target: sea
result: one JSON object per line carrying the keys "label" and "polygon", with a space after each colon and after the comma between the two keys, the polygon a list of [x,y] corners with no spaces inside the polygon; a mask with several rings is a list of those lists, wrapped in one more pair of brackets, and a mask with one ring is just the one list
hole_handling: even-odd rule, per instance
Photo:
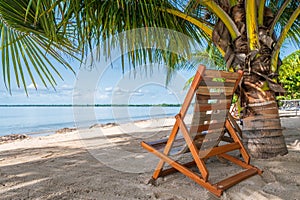
{"label": "sea", "polygon": [[118,124],[142,120],[170,117],[175,115],[179,112],[180,108],[179,106],[96,106],[98,107],[90,106],[30,106],[4,106],[0,107],[0,136],[15,134],[25,134],[33,136],[47,135],[52,134],[56,131],[63,128],[87,128],[93,125],[98,124],[114,123]]}

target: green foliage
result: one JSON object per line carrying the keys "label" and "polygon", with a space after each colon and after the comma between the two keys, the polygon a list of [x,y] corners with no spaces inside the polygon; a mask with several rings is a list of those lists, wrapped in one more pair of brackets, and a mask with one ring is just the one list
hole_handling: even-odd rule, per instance
{"label": "green foliage", "polygon": [[219,51],[217,47],[210,43],[209,43],[207,47],[204,51],[197,52],[194,54],[193,55],[193,59],[192,63],[193,65],[197,65],[199,63],[206,65],[206,67],[210,69],[221,70],[226,70],[226,63],[223,57]]}
{"label": "green foliage", "polygon": [[58,25],[58,16],[55,15],[59,13],[59,8],[49,10],[53,3],[52,1],[14,0],[0,0],[0,57],[2,65],[2,72],[5,87],[11,92],[11,82],[15,81],[18,87],[23,87],[27,95],[27,85],[31,83],[37,88],[36,80],[37,76],[41,80],[45,87],[49,85],[55,88],[56,82],[56,76],[62,78],[59,72],[59,68],[52,63],[51,59],[55,59],[60,64],[68,69],[73,70],[69,64],[61,54],[62,52],[71,57],[75,58],[73,55],[78,52],[70,38],[70,33],[75,32],[67,27],[63,31]]}
{"label": "green foliage", "polygon": [[284,99],[288,100],[293,99],[300,99],[300,50],[297,51],[284,58],[282,66],[280,68],[279,73],[279,77],[280,83],[282,83],[285,90],[286,90],[286,94],[283,96],[279,96],[278,98],[279,100]]}
{"label": "green foliage", "polygon": [[[209,69],[220,70],[226,70],[226,65],[225,61],[223,57],[217,48],[217,47],[211,44],[209,44],[205,50],[193,54],[193,60],[191,61],[191,65],[196,66],[200,63],[206,65],[206,67]],[[194,78],[194,76],[187,80],[185,84],[184,89],[188,89],[190,86]],[[221,79],[220,79],[219,81],[225,81]]]}

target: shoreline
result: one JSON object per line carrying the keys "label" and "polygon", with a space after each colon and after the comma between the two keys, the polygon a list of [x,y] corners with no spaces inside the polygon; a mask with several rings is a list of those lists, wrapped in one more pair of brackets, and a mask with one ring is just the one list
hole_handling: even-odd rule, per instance
{"label": "shoreline", "polygon": [[[99,123],[87,125],[88,126],[79,128],[75,126],[71,127],[62,127],[58,129],[52,129],[41,131],[30,132],[18,133],[14,133],[10,134],[0,135],[0,145],[1,143],[1,138],[12,136],[15,137],[24,135],[27,137],[38,137],[51,135],[56,134],[60,134],[77,130],[81,130],[88,129],[96,127],[102,127],[113,124],[117,126],[118,124],[114,122],[107,122],[105,123]],[[280,118],[299,117],[300,117],[300,111],[288,111],[280,110],[279,114]],[[135,123],[141,121],[154,120],[152,119],[141,119],[130,122],[123,123],[125,124],[130,123]],[[164,117],[160,117],[154,119],[174,118],[174,116],[170,115],[172,116]]]}
{"label": "shoreline", "polygon": [[175,122],[175,120],[174,116],[171,116],[167,117],[162,117],[151,119],[141,119],[130,122],[127,122],[119,124],[114,122],[100,123],[92,124],[85,127],[77,128],[79,127],[65,127],[58,129],[49,130],[33,132],[29,132],[12,134],[8,134],[0,136],[0,145],[8,142],[12,142],[16,140],[20,140],[25,139],[40,137],[45,137],[58,134],[64,134],[73,132],[78,131],[83,131],[92,129],[97,128],[103,128],[121,126],[125,126],[142,122],[150,122],[154,120],[170,120]]}

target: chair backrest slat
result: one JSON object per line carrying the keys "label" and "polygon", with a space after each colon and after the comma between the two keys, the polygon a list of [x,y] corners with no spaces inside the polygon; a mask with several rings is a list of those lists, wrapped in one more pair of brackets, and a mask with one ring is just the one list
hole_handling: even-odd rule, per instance
{"label": "chair backrest slat", "polygon": [[195,107],[194,112],[198,112],[214,110],[226,110],[230,109],[231,103],[232,102],[225,102],[227,103],[221,103],[209,104],[205,104],[201,103],[203,104],[198,103],[200,104],[195,104]]}
{"label": "chair backrest slat", "polygon": [[[213,123],[209,124],[197,125],[191,126],[190,131],[192,133],[201,133],[204,131],[218,129],[222,129],[224,126],[224,122],[219,122],[221,123]],[[204,134],[205,134],[207,133],[202,133]]]}
{"label": "chair backrest slat", "polygon": [[240,74],[235,72],[218,71],[216,71],[218,70],[206,70],[204,76],[207,77],[218,78],[222,78],[236,80],[239,78]]}
{"label": "chair backrest slat", "polygon": [[228,111],[229,110],[219,110],[221,111],[217,111],[217,114],[210,112],[206,112],[208,111],[194,113],[194,115],[193,120],[195,121],[193,124],[197,124],[195,123],[196,122],[199,122],[200,120],[207,121],[212,121],[212,119],[218,121],[223,120],[224,116],[226,116],[226,115]]}
{"label": "chair backrest slat", "polygon": [[211,87],[215,87],[213,86],[218,87],[222,86],[229,87],[234,87],[235,83],[235,80],[230,80],[232,79],[228,80],[228,79],[224,82],[219,81],[218,83],[218,81],[214,81],[212,78],[208,78],[204,77],[202,81],[201,81],[199,85],[201,86],[205,86],[209,85]]}
{"label": "chair backrest slat", "polygon": [[197,98],[197,99],[202,100],[206,100],[213,101],[217,100],[232,99],[230,98],[231,96],[230,94],[226,96],[225,97],[224,93],[213,93],[211,94],[204,95],[202,94],[196,94]]}

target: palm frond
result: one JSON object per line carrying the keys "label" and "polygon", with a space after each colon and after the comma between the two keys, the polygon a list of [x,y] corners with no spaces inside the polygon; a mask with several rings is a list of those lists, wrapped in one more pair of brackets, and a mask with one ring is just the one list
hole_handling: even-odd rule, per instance
{"label": "palm frond", "polygon": [[[281,0],[276,4],[275,1],[271,1],[270,5],[269,5],[275,14],[276,13],[275,19],[272,25],[275,35],[277,35],[278,38],[284,30],[286,25],[288,22],[293,13],[298,9],[300,5],[300,1],[293,1],[289,0],[285,1]],[[293,42],[294,46],[298,48],[300,48],[300,16],[298,16],[295,20],[291,27],[289,29],[286,35],[286,39],[288,39]]]}
{"label": "palm frond", "polygon": [[[292,1],[286,8],[284,13],[282,13],[282,15],[278,20],[278,28],[280,32],[280,34],[278,40],[274,48],[276,48],[275,49],[272,56],[272,71],[275,72],[278,70],[278,62],[280,49],[285,40],[288,39],[294,42],[294,45],[300,47],[299,39],[300,39],[299,23],[300,15],[300,2],[296,2]],[[286,16],[288,12],[289,16]]]}
{"label": "palm frond", "polygon": [[[67,8],[62,18],[61,27],[67,27],[72,22],[73,26],[77,27],[74,35],[78,40],[78,42],[83,54],[92,50],[95,46],[100,44],[104,41],[108,41],[117,34],[127,31],[142,28],[146,30],[151,27],[164,28],[182,33],[192,38],[201,45],[203,38],[208,39],[207,35],[197,27],[184,19],[174,15],[167,11],[169,9],[181,11],[182,1],[180,5],[175,1],[159,0],[144,0],[140,1],[132,0],[120,0],[116,2],[108,0],[102,1],[81,0],[83,1],[60,0],[60,5]],[[151,55],[153,52],[146,49],[142,51],[136,51],[136,53],[142,53],[142,55],[135,54],[135,56],[128,54],[129,58],[135,60],[131,63],[141,62],[144,58],[149,57],[155,60],[155,56]],[[171,67],[174,59],[174,55],[161,51],[161,55],[156,58],[163,58],[165,63],[169,63]],[[117,45],[109,42],[104,48],[100,50],[109,56],[110,52],[109,53],[110,47]],[[149,34],[145,34],[143,39],[149,42],[154,42],[153,38],[147,38]],[[127,38],[124,38],[128,43],[123,45],[125,47],[130,47],[129,43],[130,43],[135,42],[132,36],[133,41],[128,41]],[[160,39],[160,42],[164,42],[167,46],[168,41]],[[154,55],[159,55],[159,52],[156,51]]]}
{"label": "palm frond", "polygon": [[193,55],[192,63],[195,63],[192,65],[197,65],[200,63],[206,65],[209,69],[222,70],[227,70],[226,67],[226,63],[223,57],[219,51],[218,48],[211,44],[209,45],[208,45],[205,51],[200,51],[193,54]]}
{"label": "palm frond", "polygon": [[46,88],[50,84],[53,88],[56,84],[54,74],[60,78],[62,78],[56,66],[53,65],[51,60],[52,58],[56,60],[63,66],[72,70],[72,68],[63,56],[63,54],[74,57],[76,50],[70,40],[67,32],[62,33],[62,31],[56,26],[57,20],[54,12],[48,12],[48,8],[52,3],[49,1],[32,1],[4,0],[0,2],[0,52],[2,60],[2,68],[4,83],[7,89],[11,92],[11,84],[12,80],[16,81],[18,87],[22,86],[25,90],[26,94],[28,94],[27,89],[28,82],[33,84],[37,88],[35,77],[38,76]]}

